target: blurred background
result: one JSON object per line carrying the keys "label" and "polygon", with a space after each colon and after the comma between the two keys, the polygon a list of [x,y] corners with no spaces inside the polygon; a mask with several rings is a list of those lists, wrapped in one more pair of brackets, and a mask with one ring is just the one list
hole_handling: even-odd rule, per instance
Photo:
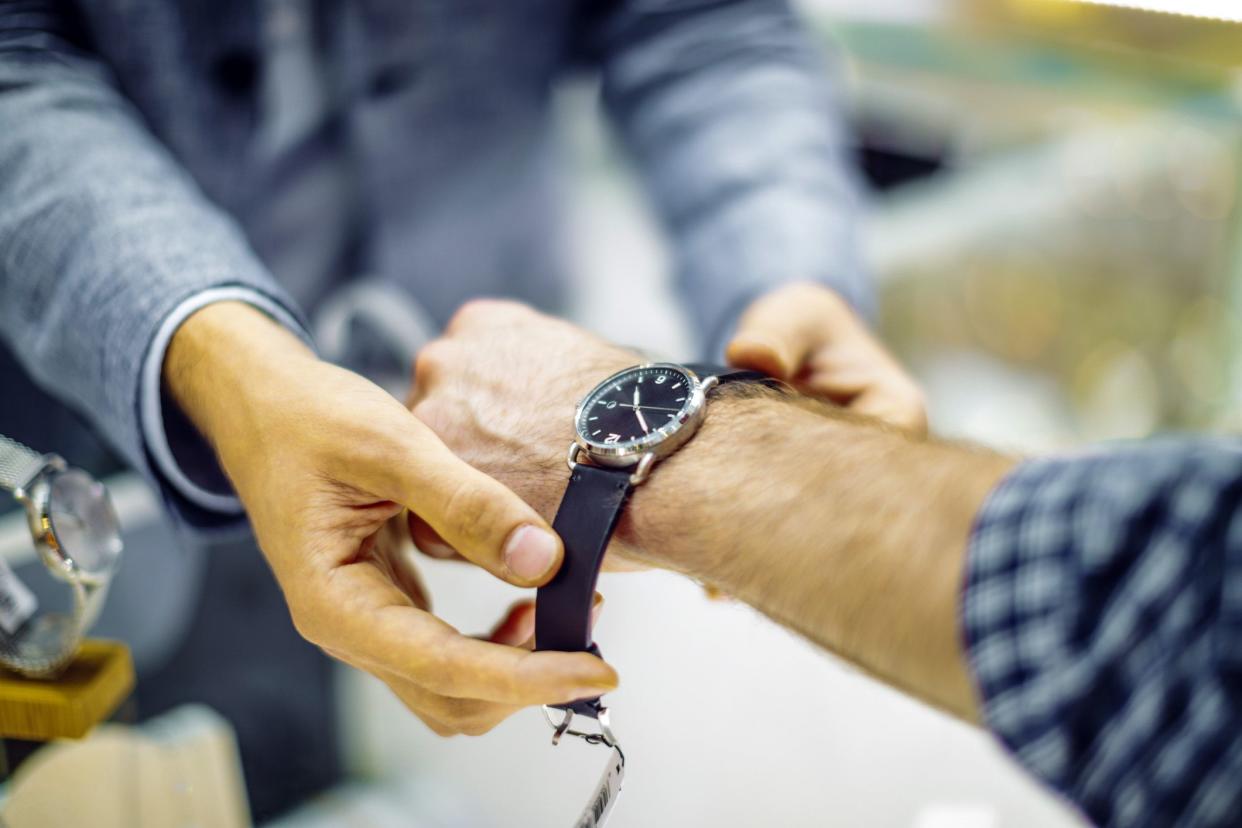
{"label": "blurred background", "polygon": [[[827,47],[845,63],[858,166],[871,191],[867,254],[883,297],[880,331],[927,388],[934,431],[1015,451],[1043,452],[1168,430],[1225,430],[1237,427],[1242,379],[1242,25],[1242,8],[1227,0],[1148,0],[1121,7],[1068,0],[802,0],[804,12]],[[611,706],[631,764],[614,825],[975,827],[1079,825],[1077,816],[1024,778],[986,735],[915,704],[846,668],[740,605],[707,599],[695,585],[660,573],[605,576],[600,587],[609,600],[596,634],[623,678]],[[604,762],[604,751],[581,744],[552,745],[540,713],[526,710],[484,738],[440,740],[367,675],[330,665],[289,630],[272,633],[282,665],[242,643],[205,657],[194,641],[204,625],[228,616],[242,639],[254,634],[246,619],[282,610],[267,573],[186,548],[165,527],[154,499],[65,414],[0,429],[62,453],[110,478],[127,533],[127,557],[111,601],[141,592],[145,567],[162,567],[189,585],[202,573],[220,589],[147,598],[196,605],[177,635],[128,633],[140,669],[134,721],[195,700],[217,709],[237,732],[254,814],[279,826],[376,825],[477,826],[569,824]],[[562,90],[557,105],[574,167],[573,254],[582,275],[572,317],[611,338],[678,358],[690,357],[690,340],[668,285],[669,262],[660,237],[599,118],[595,87],[584,80]],[[516,593],[455,565],[428,561],[427,579],[440,614],[462,629],[483,631]],[[643,301],[640,312],[623,314],[586,300],[592,285],[620,283]],[[0,550],[13,557],[29,556],[16,515],[0,518]],[[282,743],[303,764],[266,764],[264,743]],[[298,707],[331,712],[317,729],[289,711]],[[278,673],[300,663],[310,680],[291,689]],[[219,688],[246,686],[247,704]],[[1203,17],[1137,9],[1162,6]]]}

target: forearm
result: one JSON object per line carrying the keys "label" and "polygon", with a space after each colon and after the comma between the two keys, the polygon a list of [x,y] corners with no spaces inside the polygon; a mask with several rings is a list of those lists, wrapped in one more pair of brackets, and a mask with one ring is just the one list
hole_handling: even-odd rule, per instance
{"label": "forearm", "polygon": [[293,306],[253,254],[235,222],[204,196],[190,175],[146,127],[140,114],[117,88],[104,62],[75,40],[77,14],[66,3],[37,0],[0,13],[0,245],[0,334],[33,378],[60,399],[78,409],[135,468],[147,473],[182,520],[214,528],[229,519],[186,500],[167,474],[149,440],[144,417],[134,416],[159,400],[147,378],[152,346],[177,308],[201,294],[218,289],[246,289],[297,316]]}
{"label": "forearm", "polygon": [[827,284],[859,310],[869,311],[873,301],[856,241],[860,194],[849,168],[843,118],[836,99],[837,75],[785,0],[736,0],[653,11],[648,3],[620,2],[601,26],[604,102],[678,250],[678,274],[692,314],[716,356],[737,316],[749,301],[783,283],[810,280]]}
{"label": "forearm", "polygon": [[706,424],[685,448],[662,464],[635,493],[619,536],[633,555],[696,577],[729,593],[884,680],[964,718],[977,718],[957,623],[962,571],[971,524],[985,497],[1012,464],[1003,457],[950,445],[913,441],[896,432],[845,419],[820,405],[766,394],[740,399],[727,396],[712,403]]}

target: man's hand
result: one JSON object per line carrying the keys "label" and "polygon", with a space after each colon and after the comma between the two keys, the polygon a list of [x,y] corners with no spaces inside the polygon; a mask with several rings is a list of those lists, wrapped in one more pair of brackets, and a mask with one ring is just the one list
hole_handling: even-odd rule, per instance
{"label": "man's hand", "polygon": [[808,282],[781,287],[755,300],[743,315],[726,352],[731,365],[758,370],[792,383],[799,391],[835,402],[856,413],[881,419],[915,434],[925,434],[928,426],[921,390],[845,302],[828,288]]}
{"label": "man's hand", "polygon": [[217,303],[197,312],[181,326],[170,345],[164,368],[165,382],[181,406],[213,445],[249,515],[259,543],[282,588],[298,632],[330,654],[381,679],[437,733],[483,733],[521,707],[599,695],[616,687],[616,673],[599,659],[585,654],[538,653],[494,642],[521,643],[513,631],[513,612],[488,642],[467,637],[427,612],[427,602],[404,545],[394,538],[389,521],[404,510],[474,563],[514,585],[529,587],[547,582],[559,565],[563,550],[545,521],[509,489],[458,459],[426,426],[383,390],[355,374],[316,359],[296,338],[254,309],[238,303]]}
{"label": "man's hand", "polygon": [[[544,315],[516,302],[477,299],[462,306],[446,327],[444,337],[425,346],[416,360],[414,388],[409,403],[415,415],[433,429],[459,457],[512,489],[546,517],[554,514],[567,478],[565,454],[574,437],[572,420],[575,404],[605,376],[642,361],[636,354],[607,343],[569,323]],[[418,521],[411,521],[411,531],[419,548],[448,551],[448,545]]]}

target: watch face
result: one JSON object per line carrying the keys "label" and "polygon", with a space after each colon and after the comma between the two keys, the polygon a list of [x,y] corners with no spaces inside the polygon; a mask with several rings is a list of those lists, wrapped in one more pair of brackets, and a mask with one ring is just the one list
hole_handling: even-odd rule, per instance
{"label": "watch face", "polygon": [[593,390],[580,407],[576,427],[579,435],[588,445],[599,448],[628,450],[653,447],[675,433],[689,417],[694,399],[695,384],[690,376],[675,366],[660,364],[633,368],[612,377]]}
{"label": "watch face", "polygon": [[61,555],[72,561],[87,575],[98,576],[108,573],[115,565],[119,557],[122,545],[118,521],[104,486],[82,471],[71,469],[52,477],[47,504],[47,515]]}

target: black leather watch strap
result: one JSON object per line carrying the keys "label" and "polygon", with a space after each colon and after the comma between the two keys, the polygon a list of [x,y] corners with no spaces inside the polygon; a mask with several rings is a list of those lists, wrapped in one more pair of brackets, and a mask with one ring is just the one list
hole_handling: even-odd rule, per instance
{"label": "black leather watch strap", "polygon": [[[564,543],[564,561],[553,580],[538,590],[536,606],[536,650],[600,652],[591,639],[590,618],[598,576],[605,552],[624,505],[631,492],[630,470],[602,468],[579,463],[571,473],[567,488],[553,523],[553,528]],[[563,706],[593,718],[599,709],[598,698]]]}
{"label": "black leather watch strap", "polygon": [[[536,650],[601,653],[591,638],[590,617],[598,576],[608,544],[632,489],[631,470],[599,467],[580,462],[574,468],[552,526],[563,542],[565,555],[561,566],[553,580],[538,590],[536,605]],[[685,365],[702,380],[715,376],[720,382],[763,381],[768,377],[758,372],[734,369],[708,364]],[[601,706],[597,697],[557,707],[595,718]]]}
{"label": "black leather watch strap", "polygon": [[761,372],[743,369],[739,369],[708,363],[686,363],[685,367],[692,371],[699,377],[700,381],[712,376],[716,376],[720,383],[735,382],[763,382],[768,381],[772,379]]}

